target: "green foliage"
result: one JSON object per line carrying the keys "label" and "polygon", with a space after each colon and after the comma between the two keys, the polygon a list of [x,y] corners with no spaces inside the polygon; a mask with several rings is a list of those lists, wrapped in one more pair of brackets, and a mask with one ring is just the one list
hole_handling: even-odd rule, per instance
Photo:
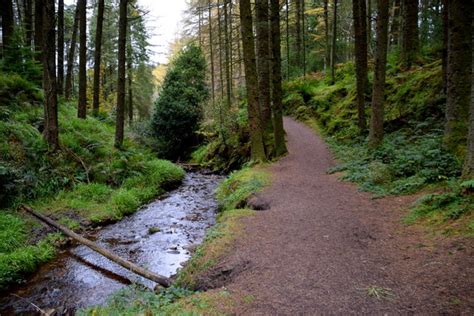
{"label": "green foliage", "polygon": [[263,170],[254,168],[244,168],[244,169],[231,173],[227,179],[220,184],[216,192],[218,202],[222,211],[226,211],[244,207],[247,199],[254,193],[259,191],[270,182],[269,174]]}
{"label": "green foliage", "polygon": [[152,122],[153,131],[156,137],[158,152],[163,156],[169,158],[183,158],[183,153],[188,152],[190,147],[196,142],[195,132],[197,131],[199,122],[202,116],[202,110],[201,105],[206,100],[208,93],[205,78],[206,62],[202,52],[198,47],[191,44],[183,49],[172,63],[166,75],[158,98],[155,105],[155,110]]}
{"label": "green foliage", "polygon": [[52,258],[54,254],[54,249],[51,244],[52,239],[50,238],[35,245],[28,245],[28,226],[22,218],[10,213],[0,212],[0,290],[5,289],[9,283],[20,281],[23,274],[34,271],[39,264]]}

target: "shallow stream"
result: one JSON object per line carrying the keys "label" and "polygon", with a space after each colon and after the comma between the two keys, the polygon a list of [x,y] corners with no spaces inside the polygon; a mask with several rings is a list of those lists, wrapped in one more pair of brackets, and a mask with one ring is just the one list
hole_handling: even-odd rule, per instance
{"label": "shallow stream", "polygon": [[[189,172],[180,187],[157,200],[143,207],[139,211],[119,222],[103,228],[94,235],[95,242],[122,257],[161,275],[168,276],[174,275],[181,266],[190,256],[190,248],[202,242],[206,229],[214,224],[217,205],[214,195],[214,191],[221,178],[217,176],[194,172]],[[112,293],[133,282],[153,288],[154,283],[130,272],[86,247],[79,245],[64,251],[53,261],[45,265],[23,285],[0,299],[0,315],[23,314],[33,314],[38,312],[37,307],[60,314],[69,314],[80,308],[105,303]]]}

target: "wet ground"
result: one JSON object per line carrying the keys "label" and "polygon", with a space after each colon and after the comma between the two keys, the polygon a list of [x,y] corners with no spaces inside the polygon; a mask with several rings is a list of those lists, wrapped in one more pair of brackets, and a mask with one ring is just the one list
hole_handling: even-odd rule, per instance
{"label": "wet ground", "polygon": [[[214,224],[217,205],[213,193],[220,179],[219,176],[196,173],[188,173],[182,185],[176,190],[158,200],[147,205],[133,215],[115,224],[106,227],[97,232],[95,241],[116,254],[161,275],[172,276],[190,256],[190,248],[201,242],[205,234],[206,229]],[[44,266],[22,287],[0,299],[0,315],[27,314],[38,312],[38,308],[45,310],[52,310],[60,314],[70,313],[79,308],[105,303],[110,294],[133,282],[141,284],[151,288],[155,286],[154,282],[145,279],[130,272],[105,258],[86,247],[81,245],[66,250],[54,261]]]}

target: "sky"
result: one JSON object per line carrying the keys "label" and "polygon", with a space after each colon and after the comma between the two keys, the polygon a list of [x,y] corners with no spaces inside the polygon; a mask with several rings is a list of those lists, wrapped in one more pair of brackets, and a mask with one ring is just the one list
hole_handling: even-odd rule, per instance
{"label": "sky", "polygon": [[[151,36],[150,40],[152,55],[150,56],[150,60],[156,63],[166,63],[169,56],[169,47],[181,30],[180,26],[186,6],[186,0],[138,0],[138,4],[144,9],[149,12],[146,17],[147,30]],[[65,3],[69,5],[75,3],[77,0],[65,0]]]}

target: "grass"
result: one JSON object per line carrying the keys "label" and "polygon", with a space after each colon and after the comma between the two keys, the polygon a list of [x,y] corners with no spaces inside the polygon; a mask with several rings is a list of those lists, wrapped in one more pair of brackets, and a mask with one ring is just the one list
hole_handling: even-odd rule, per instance
{"label": "grass", "polygon": [[368,296],[374,298],[378,300],[390,300],[394,298],[395,296],[391,289],[375,286],[369,286],[369,287],[362,289],[361,290],[365,291]]}
{"label": "grass", "polygon": [[[383,144],[375,150],[369,150],[366,136],[360,136],[357,127],[357,112],[355,98],[355,76],[352,62],[341,66],[337,70],[337,82],[333,85],[328,85],[322,73],[317,73],[285,83],[285,96],[284,103],[286,113],[306,123],[323,136],[338,160],[338,165],[327,171],[331,173],[340,173],[343,180],[357,183],[362,191],[372,192],[378,197],[389,195],[401,195],[417,193],[421,191],[430,193],[415,205],[405,221],[407,223],[423,222],[446,233],[473,234],[474,224],[472,218],[472,194],[462,194],[460,176],[463,156],[458,154],[462,149],[452,153],[446,150],[443,144],[443,131],[445,98],[442,93],[441,61],[434,62],[402,72],[395,65],[389,64],[387,74],[385,110],[385,134]],[[370,108],[365,114],[370,117]]]}

